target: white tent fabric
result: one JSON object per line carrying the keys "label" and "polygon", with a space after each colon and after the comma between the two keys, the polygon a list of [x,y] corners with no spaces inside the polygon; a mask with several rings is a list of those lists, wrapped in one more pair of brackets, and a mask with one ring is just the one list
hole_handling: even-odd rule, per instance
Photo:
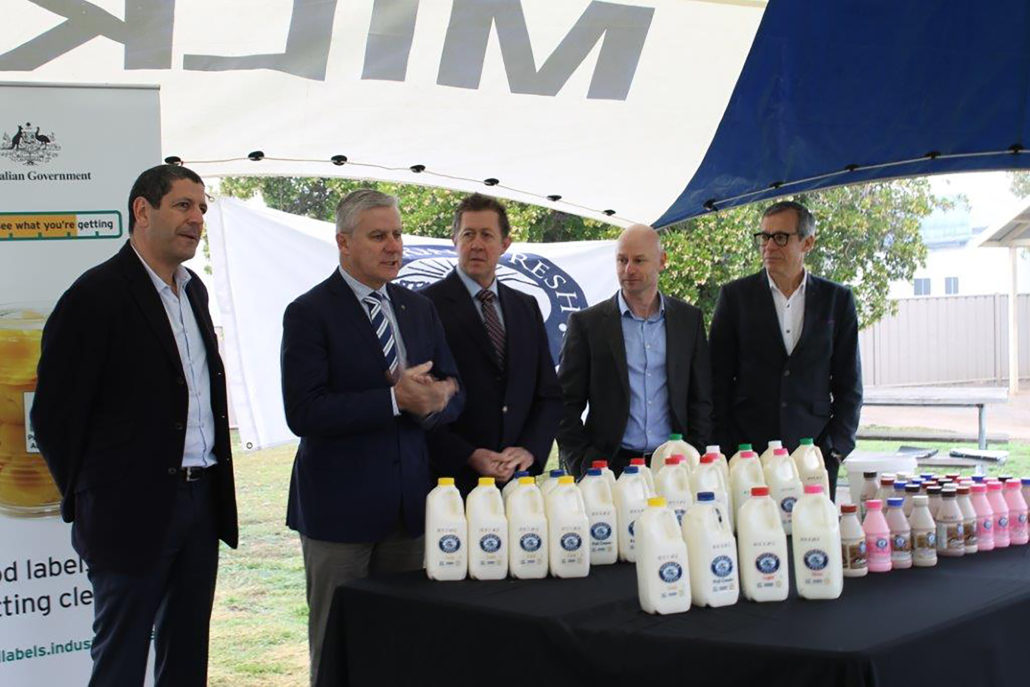
{"label": "white tent fabric", "polygon": [[[286,424],[281,399],[279,351],[284,309],[293,299],[330,275],[339,263],[332,224],[254,206],[231,198],[214,201],[206,216],[216,301],[220,310],[227,375],[241,440],[246,449],[255,449],[286,442],[294,438]],[[541,308],[555,362],[569,314],[612,296],[618,288],[614,262],[614,241],[512,245],[499,264],[498,274],[503,283],[534,296]],[[414,289],[429,284],[446,275],[457,260],[450,240],[404,236],[404,263],[397,281]]]}

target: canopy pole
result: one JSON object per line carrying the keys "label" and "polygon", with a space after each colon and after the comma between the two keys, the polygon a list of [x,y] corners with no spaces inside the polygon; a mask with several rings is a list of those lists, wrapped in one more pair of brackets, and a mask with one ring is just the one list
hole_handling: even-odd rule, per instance
{"label": "canopy pole", "polygon": [[1019,358],[1017,316],[1018,296],[1018,247],[1011,245],[1009,249],[1010,259],[1010,275],[1011,279],[1008,303],[1008,335],[1009,395],[1013,396],[1019,391]]}

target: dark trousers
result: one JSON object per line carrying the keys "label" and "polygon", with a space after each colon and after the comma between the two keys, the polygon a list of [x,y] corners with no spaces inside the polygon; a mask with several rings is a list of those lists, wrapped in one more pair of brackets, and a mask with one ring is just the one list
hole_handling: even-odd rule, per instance
{"label": "dark trousers", "polygon": [[155,687],[203,687],[207,681],[209,624],[214,594],[218,562],[218,542],[213,487],[210,475],[194,482],[181,482],[177,493],[174,514],[159,561],[154,567],[138,574],[91,568],[88,575],[94,590],[94,637],[91,649],[93,668],[89,687],[143,685],[151,635],[155,643]]}

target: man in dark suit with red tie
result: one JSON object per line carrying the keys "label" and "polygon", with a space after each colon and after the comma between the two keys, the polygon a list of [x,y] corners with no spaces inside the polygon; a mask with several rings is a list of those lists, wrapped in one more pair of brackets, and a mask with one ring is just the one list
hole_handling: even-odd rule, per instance
{"label": "man in dark suit with red tie", "polygon": [[534,298],[502,284],[496,274],[498,261],[511,243],[509,221],[505,207],[496,199],[477,194],[465,198],[454,213],[453,238],[458,254],[458,265],[447,277],[421,291],[436,305],[459,370],[466,395],[465,411],[452,423],[435,428],[428,437],[435,470],[442,475],[453,475],[463,494],[473,489],[479,476],[492,476],[500,482],[508,481],[518,469],[539,475],[546,463],[557,429],[563,405],[540,309]]}

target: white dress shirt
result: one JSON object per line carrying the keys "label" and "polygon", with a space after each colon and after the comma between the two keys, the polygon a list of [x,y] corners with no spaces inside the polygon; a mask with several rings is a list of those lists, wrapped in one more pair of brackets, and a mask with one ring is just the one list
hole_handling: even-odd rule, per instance
{"label": "white dress shirt", "polygon": [[804,270],[799,287],[793,292],[789,298],[783,294],[772,279],[767,275],[784,345],[788,354],[791,355],[801,335],[804,321],[805,293],[808,277],[807,270]]}

